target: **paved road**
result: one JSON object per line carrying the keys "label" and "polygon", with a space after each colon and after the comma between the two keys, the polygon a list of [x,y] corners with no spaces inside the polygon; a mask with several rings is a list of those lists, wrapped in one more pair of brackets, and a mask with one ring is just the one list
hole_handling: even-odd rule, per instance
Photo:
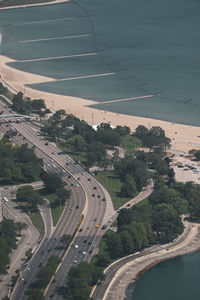
{"label": "paved road", "polygon": [[[96,300],[102,300],[105,292],[113,277],[115,273],[123,264],[124,258],[115,263],[109,269],[109,271],[105,272],[106,276],[106,280],[100,285],[97,285],[95,289],[93,289],[93,291],[92,298]],[[153,182],[154,181],[150,180],[149,185],[142,190],[140,194],[137,195],[137,196],[121,207],[118,211],[123,208],[127,209],[140,202],[147,198],[152,192],[153,190]],[[133,258],[141,256],[141,254],[134,254],[124,259],[124,260],[128,261],[133,259]],[[117,219],[118,213],[114,213],[112,217],[112,222],[113,222]],[[109,227],[109,223],[106,223],[107,227]]]}
{"label": "paved road", "polygon": [[[63,277],[63,270],[66,273],[74,261],[89,261],[96,250],[99,242],[103,233],[101,229],[107,207],[110,215],[114,213],[110,196],[106,193],[104,188],[89,174],[85,171],[83,167],[75,162],[66,155],[59,155],[59,150],[54,143],[49,142],[46,147],[43,137],[39,136],[37,127],[28,123],[7,123],[1,125],[2,132],[11,128],[17,130],[17,136],[13,138],[14,142],[19,144],[23,143],[27,143],[29,147],[33,147],[37,155],[43,159],[46,170],[56,172],[62,175],[63,180],[65,180],[72,191],[71,199],[67,202],[65,210],[56,227],[52,234],[49,238],[45,238],[42,242],[36,253],[26,269],[22,271],[23,280],[18,284],[12,296],[12,299],[25,299],[24,292],[27,285],[34,281],[38,270],[38,266],[44,265],[50,255],[57,255],[61,257],[64,253],[63,246],[60,241],[60,237],[64,235],[73,233],[82,213],[85,217],[81,227],[82,231],[78,233],[74,242],[79,245],[79,251],[72,247],[64,257],[61,267],[56,276],[61,279],[54,284],[58,287],[62,285],[65,280]],[[54,287],[50,286],[50,292],[47,293],[47,300],[49,293],[54,293]],[[74,209],[78,205],[80,209]],[[97,224],[100,228],[95,228]]]}

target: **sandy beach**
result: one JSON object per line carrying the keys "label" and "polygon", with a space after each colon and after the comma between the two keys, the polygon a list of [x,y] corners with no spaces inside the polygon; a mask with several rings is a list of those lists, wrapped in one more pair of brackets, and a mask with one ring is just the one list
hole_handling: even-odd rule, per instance
{"label": "sandy beach", "polygon": [[102,122],[111,122],[112,125],[125,125],[130,127],[133,132],[137,126],[142,124],[148,128],[155,126],[159,126],[163,128],[166,134],[172,141],[172,148],[186,152],[191,149],[200,149],[200,127],[185,125],[147,118],[130,116],[116,113],[109,112],[89,107],[91,105],[96,104],[99,102],[73,97],[54,94],[38,91],[24,86],[27,84],[35,84],[54,80],[54,79],[17,70],[7,65],[8,62],[13,62],[15,61],[4,56],[0,55],[0,70],[1,78],[12,88],[17,91],[22,91],[26,97],[38,99],[44,99],[47,107],[53,111],[64,109],[67,113],[71,113],[91,124],[99,124]]}

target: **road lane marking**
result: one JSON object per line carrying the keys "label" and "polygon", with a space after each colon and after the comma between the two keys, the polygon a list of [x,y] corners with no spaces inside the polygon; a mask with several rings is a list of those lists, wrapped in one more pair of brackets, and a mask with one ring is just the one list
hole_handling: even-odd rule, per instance
{"label": "road lane marking", "polygon": [[75,80],[80,79],[91,78],[98,77],[111,76],[117,74],[115,73],[101,73],[103,74],[99,74],[89,75],[76,77],[66,78],[55,80],[58,81],[62,81]]}
{"label": "road lane marking", "polygon": [[19,60],[16,62],[32,62],[39,61],[52,60],[59,59],[68,58],[79,57],[90,56],[97,55],[97,53],[95,52],[91,53],[80,54],[72,55],[61,56],[49,57],[39,58],[33,59],[23,60]]}
{"label": "road lane marking", "polygon": [[108,104],[112,103],[121,102],[140,99],[146,98],[150,98],[156,96],[154,95],[144,95],[146,96],[141,96],[129,98],[120,99],[112,100],[108,101],[100,102],[100,104]]}
{"label": "road lane marking", "polygon": [[52,40],[67,39],[79,38],[91,36],[93,34],[84,34],[82,35],[77,35],[65,36],[50,38],[35,39],[29,40],[22,40],[18,42],[20,43],[25,43],[34,42],[47,41]]}

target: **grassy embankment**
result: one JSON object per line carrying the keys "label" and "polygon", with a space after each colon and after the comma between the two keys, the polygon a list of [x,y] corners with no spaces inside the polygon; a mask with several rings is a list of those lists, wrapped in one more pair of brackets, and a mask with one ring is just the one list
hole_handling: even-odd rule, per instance
{"label": "grassy embankment", "polygon": [[99,182],[106,188],[110,195],[114,206],[115,210],[119,209],[121,206],[128,202],[131,198],[127,197],[122,197],[120,196],[120,192],[122,184],[118,176],[115,172],[106,172],[104,173],[98,173],[96,177]]}
{"label": "grassy embankment", "polygon": [[57,226],[56,225],[65,207],[65,205],[57,205],[57,197],[55,193],[53,193],[49,194],[45,189],[41,189],[39,192],[41,196],[49,200],[50,205],[51,209],[53,222],[53,226]]}
{"label": "grassy embankment", "polygon": [[25,202],[21,202],[15,201],[18,207],[26,213],[27,213],[27,214],[30,218],[33,224],[38,230],[41,234],[44,234],[44,224],[41,216],[39,211],[35,212],[30,212],[29,209],[29,205]]}

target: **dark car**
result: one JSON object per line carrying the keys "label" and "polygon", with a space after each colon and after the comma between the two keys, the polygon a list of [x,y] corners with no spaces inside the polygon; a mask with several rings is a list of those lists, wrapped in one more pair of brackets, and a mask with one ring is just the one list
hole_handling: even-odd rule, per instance
{"label": "dark car", "polygon": [[95,190],[98,188],[95,186],[92,188]]}
{"label": "dark car", "polygon": [[96,197],[100,198],[102,196],[99,195]]}
{"label": "dark car", "polygon": [[82,227],[80,230],[79,228],[79,232],[82,232],[83,231]]}
{"label": "dark car", "polygon": [[92,194],[92,197],[95,197],[95,194]]}
{"label": "dark car", "polygon": [[45,142],[45,146],[49,145],[48,144],[48,142]]}

